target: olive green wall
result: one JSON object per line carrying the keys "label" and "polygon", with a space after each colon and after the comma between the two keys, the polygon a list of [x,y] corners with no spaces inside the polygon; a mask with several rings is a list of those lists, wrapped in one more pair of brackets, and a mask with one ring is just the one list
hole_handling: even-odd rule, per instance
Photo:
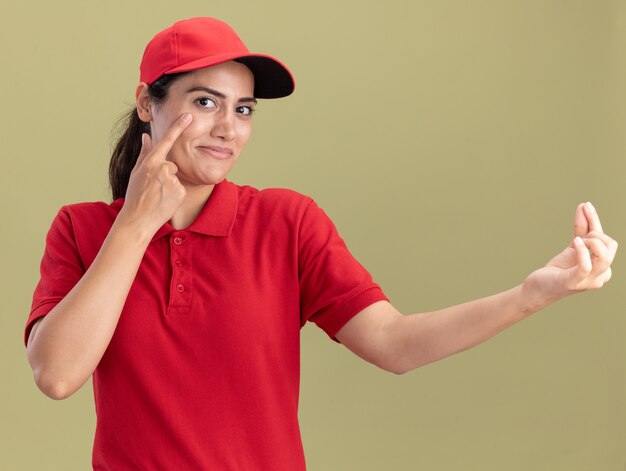
{"label": "olive green wall", "polygon": [[[230,180],[259,187],[289,187],[314,197],[331,216],[356,257],[367,267],[396,306],[406,314],[439,308],[503,290],[520,282],[570,242],[575,204],[593,200],[609,234],[624,242],[626,229],[623,213],[626,138],[626,2],[604,0],[346,1],[157,1],[5,2],[0,8],[2,172],[2,285],[5,312],[2,316],[0,468],[8,470],[84,470],[89,468],[95,420],[90,384],[64,402],[47,399],[34,385],[21,338],[38,272],[46,231],[61,204],[108,199],[107,173],[111,124],[133,101],[142,49],[153,34],[181,18],[204,15],[222,18],[234,26],[251,49],[276,55],[293,69],[298,84],[293,97],[259,104],[254,134]],[[375,368],[331,341],[313,324],[303,328],[301,426],[309,470],[624,470],[626,465],[626,325],[623,296],[626,267],[622,253],[614,265],[614,278],[604,289],[570,298],[541,312],[476,348],[398,377]]]}

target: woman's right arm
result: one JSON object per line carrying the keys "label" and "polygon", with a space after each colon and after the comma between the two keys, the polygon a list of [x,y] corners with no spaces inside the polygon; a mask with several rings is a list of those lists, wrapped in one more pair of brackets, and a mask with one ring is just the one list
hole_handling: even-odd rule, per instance
{"label": "woman's right arm", "polygon": [[36,384],[43,393],[54,399],[64,399],[78,390],[92,374],[103,355],[113,335],[127,296],[147,247],[156,231],[173,216],[185,198],[185,189],[175,175],[177,171],[176,165],[166,160],[167,154],[178,137],[191,121],[189,114],[175,121],[165,136],[153,149],[149,136],[145,135],[141,153],[131,174],[124,205],[112,226],[95,259],[77,284],[49,313],[34,324],[28,338],[27,355],[34,374]]}

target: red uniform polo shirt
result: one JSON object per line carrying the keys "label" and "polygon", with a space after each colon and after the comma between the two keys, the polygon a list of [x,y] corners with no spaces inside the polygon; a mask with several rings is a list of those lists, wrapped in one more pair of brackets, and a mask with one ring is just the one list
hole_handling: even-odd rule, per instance
{"label": "red uniform polo shirt", "polygon": [[[93,375],[97,423],[93,453],[94,470],[290,470],[306,469],[297,416],[300,368],[300,330],[306,321],[313,321],[331,337],[351,318],[373,302],[387,299],[365,268],[352,257],[330,219],[310,198],[286,189],[259,190],[225,181],[216,186],[198,218],[186,229],[176,230],[167,223],[159,229],[147,248],[110,343]],[[46,314],[69,292],[92,263],[124,202],[122,198],[110,204],[99,202],[64,206],[51,224],[41,265],[41,280],[37,286],[25,332],[25,342],[33,322]]]}

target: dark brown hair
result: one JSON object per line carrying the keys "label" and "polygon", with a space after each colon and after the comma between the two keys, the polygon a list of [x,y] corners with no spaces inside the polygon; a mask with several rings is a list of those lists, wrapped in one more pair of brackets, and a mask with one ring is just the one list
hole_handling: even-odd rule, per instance
{"label": "dark brown hair", "polygon": [[[150,125],[139,118],[135,105],[128,112],[121,116],[115,127],[121,129],[120,136],[113,151],[109,166],[109,179],[113,201],[125,196],[131,172],[141,151],[141,139],[142,133],[150,134]],[[148,93],[153,103],[157,105],[163,102],[167,97],[168,91],[173,82],[189,72],[164,75],[148,87]]]}

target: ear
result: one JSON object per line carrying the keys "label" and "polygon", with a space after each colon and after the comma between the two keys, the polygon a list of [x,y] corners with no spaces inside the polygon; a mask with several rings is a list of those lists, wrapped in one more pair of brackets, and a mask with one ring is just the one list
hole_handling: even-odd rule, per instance
{"label": "ear", "polygon": [[150,108],[151,101],[148,92],[148,85],[143,82],[137,86],[136,91],[136,102],[138,115],[141,120],[145,122],[149,122],[152,121],[152,114]]}

